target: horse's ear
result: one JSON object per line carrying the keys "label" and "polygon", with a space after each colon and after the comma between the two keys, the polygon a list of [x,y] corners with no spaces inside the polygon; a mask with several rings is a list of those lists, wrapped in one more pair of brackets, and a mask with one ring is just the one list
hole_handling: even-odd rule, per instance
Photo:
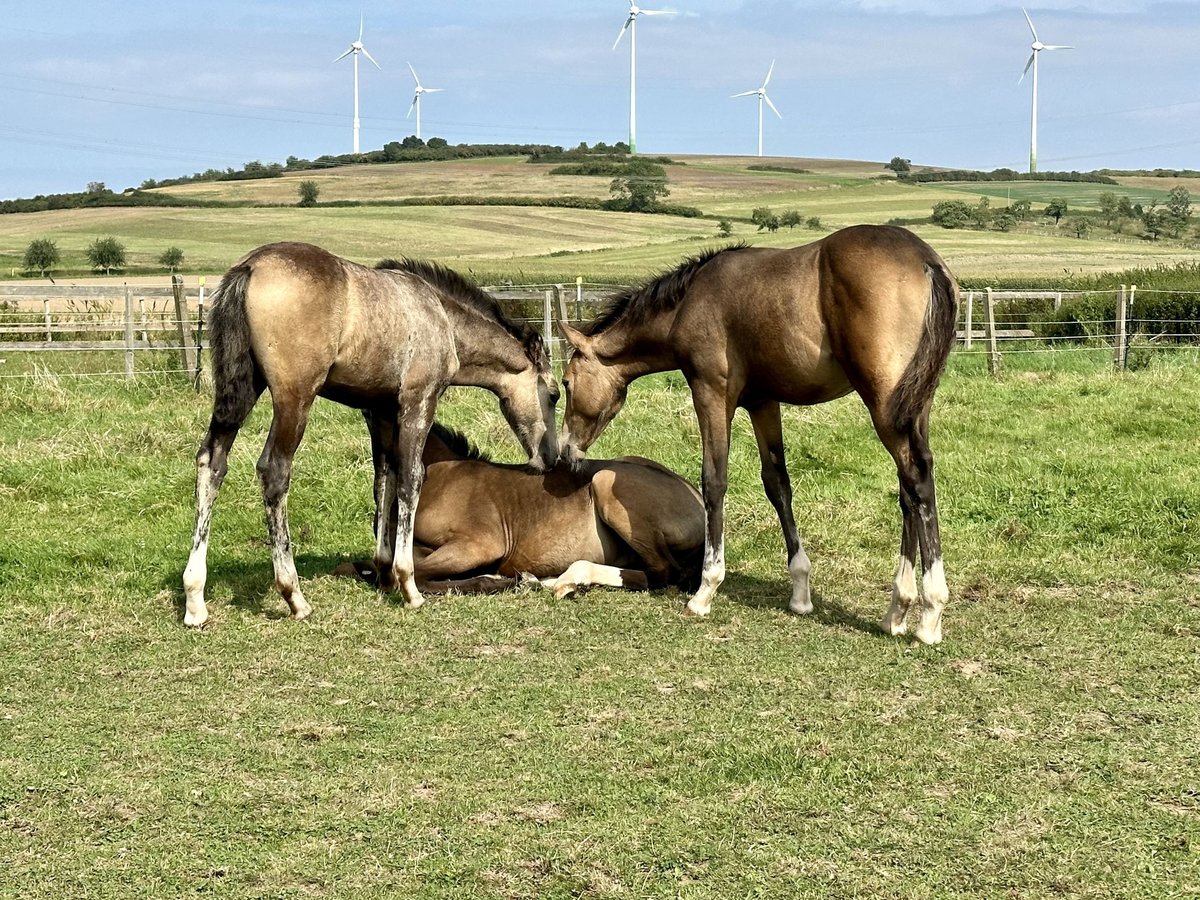
{"label": "horse's ear", "polygon": [[575,328],[566,322],[559,320],[557,324],[560,332],[563,337],[576,351],[586,355],[592,355],[594,339]]}

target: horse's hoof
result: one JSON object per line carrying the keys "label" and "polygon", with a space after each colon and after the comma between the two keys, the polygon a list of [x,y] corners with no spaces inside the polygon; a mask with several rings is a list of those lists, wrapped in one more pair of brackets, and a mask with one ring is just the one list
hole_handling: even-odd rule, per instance
{"label": "horse's hoof", "polygon": [[561,600],[571,596],[577,591],[577,585],[573,584],[565,584],[563,585],[559,585],[554,588],[554,596],[556,600]]}
{"label": "horse's hoof", "polygon": [[373,562],[360,560],[342,562],[336,566],[333,572],[334,576],[355,578],[366,583],[374,585],[378,584],[379,580],[378,574]]}
{"label": "horse's hoof", "polygon": [[789,607],[790,612],[796,615],[806,615],[812,613],[814,608],[811,599],[805,598],[799,601],[794,600],[790,602]]}
{"label": "horse's hoof", "polygon": [[895,637],[906,634],[908,627],[906,619],[903,616],[898,618],[889,613],[880,621],[880,629],[884,634]]}
{"label": "horse's hoof", "polygon": [[711,610],[711,605],[696,606],[690,601],[684,608],[683,616],[690,618],[701,618],[710,614]]}
{"label": "horse's hoof", "polygon": [[412,609],[419,609],[426,601],[423,595],[418,594],[414,597],[408,598],[407,603],[407,608]]}
{"label": "horse's hoof", "polygon": [[914,643],[931,646],[941,643],[942,639],[942,630],[940,620],[935,627],[926,627],[924,624],[920,625],[914,633]]}
{"label": "horse's hoof", "polygon": [[188,627],[198,629],[205,625],[208,619],[208,614],[206,609],[202,609],[194,613],[190,611],[186,611],[183,619],[183,624]]}

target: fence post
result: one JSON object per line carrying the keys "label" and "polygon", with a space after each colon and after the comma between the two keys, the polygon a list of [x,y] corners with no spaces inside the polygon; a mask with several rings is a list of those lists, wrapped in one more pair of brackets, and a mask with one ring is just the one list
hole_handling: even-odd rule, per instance
{"label": "fence post", "polygon": [[555,302],[555,313],[560,321],[569,321],[569,317],[566,304],[563,285],[555,284],[553,287]]}
{"label": "fence post", "polygon": [[989,286],[986,290],[986,313],[985,330],[989,347],[988,356],[988,369],[991,376],[999,375],[1000,363],[995,325],[993,289]]}
{"label": "fence post", "polygon": [[172,286],[174,297],[179,339],[181,351],[181,363],[185,372],[192,372],[195,367],[195,351],[193,343],[187,302],[182,275],[172,275]]}
{"label": "fence post", "polygon": [[145,310],[144,297],[138,297],[138,316],[141,329],[141,340],[149,346],[149,340]]}
{"label": "fence post", "polygon": [[126,379],[131,381],[134,377],[134,326],[132,293],[130,286],[125,284],[124,310],[125,361],[124,366]]}
{"label": "fence post", "polygon": [[46,333],[46,340],[48,343],[53,341],[52,333],[53,335],[52,327],[50,305],[50,299],[43,299],[43,307],[44,321]]}
{"label": "fence post", "polygon": [[1054,305],[1053,307],[1056,312],[1060,309],[1062,301],[1062,292],[1056,292],[1054,300]]}
{"label": "fence post", "polygon": [[583,321],[582,304],[582,283],[583,281],[582,276],[577,276],[576,281],[576,321]]}
{"label": "fence post", "polygon": [[969,350],[972,346],[973,336],[973,307],[974,291],[968,291],[965,309],[965,348]]}
{"label": "fence post", "polygon": [[1125,363],[1127,299],[1126,284],[1121,284],[1119,289],[1115,326],[1114,365],[1118,371],[1124,371]]}
{"label": "fence post", "polygon": [[555,360],[554,347],[554,335],[552,329],[552,290],[546,290],[544,296],[543,319],[543,338],[551,364],[553,365]]}

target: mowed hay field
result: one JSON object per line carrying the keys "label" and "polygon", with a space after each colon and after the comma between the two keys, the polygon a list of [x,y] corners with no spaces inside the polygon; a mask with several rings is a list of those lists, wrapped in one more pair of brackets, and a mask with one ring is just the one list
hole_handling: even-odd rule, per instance
{"label": "mowed hay field", "polygon": [[[736,418],[728,506],[729,578],[710,619],[683,618],[683,594],[595,591],[565,602],[533,589],[494,597],[433,598],[417,612],[328,572],[371,546],[369,447],[357,413],[320,402],[298,456],[290,507],[300,573],[315,616],[296,624],[274,592],[254,469],[268,420],[263,402],[239,438],[216,513],[210,559],[211,626],[197,632],[182,627],[180,579],[192,529],[193,455],[209,413],[208,399],[175,382],[0,381],[0,897],[168,897],[976,897],[1183,898],[1200,893],[1200,554],[1199,356],[1162,353],[1137,372],[1113,374],[1102,352],[1007,357],[1004,377],[988,379],[977,356],[955,356],[938,396],[932,427],[951,600],[943,645],[917,648],[878,633],[900,535],[894,471],[856,398],[785,413],[797,514],[814,566],[815,614],[789,616],[782,541],[758,480],[758,461],[745,417]],[[595,453],[650,455],[694,479],[699,468],[695,420],[682,378],[667,374],[638,382]],[[517,452],[492,397],[456,389],[439,413],[503,459]]]}
{"label": "mowed hay field", "polygon": [[[504,198],[609,197],[611,178],[550,175],[553,165],[528,163],[521,158],[356,166],[304,171],[273,179],[198,183],[158,189],[160,193],[202,200],[272,204],[266,207],[195,209],[145,208],[72,210],[0,216],[0,273],[19,274],[23,251],[34,238],[49,237],[58,243],[66,270],[87,271],[85,248],[98,237],[113,235],[126,244],[130,267],[154,272],[158,255],[170,245],[184,250],[187,273],[217,275],[247,250],[275,240],[307,240],[364,263],[402,254],[438,259],[486,281],[532,282],[566,280],[629,282],[675,264],[707,245],[733,239],[779,247],[805,243],[846,225],[925,217],[940,200],[988,196],[994,209],[1016,199],[1029,199],[1037,211],[1055,197],[1066,197],[1073,209],[1094,209],[1101,190],[1128,193],[1137,203],[1164,198],[1175,184],[1200,188],[1185,180],[1140,178],[1121,186],[1036,182],[910,185],[897,183],[878,162],[740,157],[681,156],[667,170],[670,202],[699,208],[704,219],[528,206],[384,206],[296,208],[300,181],[316,181],[322,202],[392,202],[441,196],[489,198],[502,204]],[[1004,278],[1096,273],[1200,259],[1194,244],[1115,237],[1098,228],[1084,241],[1042,219],[1007,233],[956,231],[922,225],[914,229],[937,248],[961,277]],[[758,232],[748,218],[760,206],[820,218],[820,227]],[[732,236],[722,239],[716,226],[721,217],[731,220]],[[760,164],[794,171],[759,171]]]}

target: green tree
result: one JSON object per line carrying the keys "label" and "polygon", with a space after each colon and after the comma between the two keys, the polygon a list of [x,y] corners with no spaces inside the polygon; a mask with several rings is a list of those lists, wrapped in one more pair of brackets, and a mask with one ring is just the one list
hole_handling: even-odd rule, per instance
{"label": "green tree", "polygon": [[111,193],[107,188],[104,182],[95,181],[87,183],[86,193],[90,195],[101,195]]}
{"label": "green tree", "polygon": [[987,229],[991,222],[993,215],[990,205],[990,198],[983,196],[976,205],[970,208],[969,217],[971,224],[975,227],[981,229]]}
{"label": "green tree", "polygon": [[753,209],[751,215],[751,222],[757,226],[757,230],[762,231],[766,226],[766,222],[775,215],[769,207],[764,206]]}
{"label": "green tree", "polygon": [[410,135],[403,139],[401,146],[407,149],[420,149],[425,147],[426,145],[423,139],[419,138],[414,135]]}
{"label": "green tree", "polygon": [[931,218],[934,223],[949,229],[965,227],[971,220],[973,207],[965,201],[957,200],[950,200],[937,203],[933,208]]}
{"label": "green tree", "polygon": [[1009,205],[1008,209],[1017,221],[1025,221],[1031,214],[1031,202],[1028,200],[1019,200]]}
{"label": "green tree", "polygon": [[643,159],[634,159],[626,163],[626,171],[610,183],[610,191],[626,210],[635,212],[644,211],[652,207],[658,199],[669,195],[665,170],[661,166]]}
{"label": "green tree", "polygon": [[731,221],[727,219],[721,219],[718,223],[718,230],[720,235],[724,237],[728,237],[732,234],[733,228]]}
{"label": "green tree", "polygon": [[299,201],[298,205],[302,207],[311,207],[315,205],[320,192],[319,186],[315,181],[309,180],[299,182],[298,189]]}
{"label": "green tree", "polygon": [[426,146],[430,149],[435,150],[444,150],[448,148],[448,143],[444,138],[438,137],[431,137],[428,141]]}
{"label": "green tree", "polygon": [[821,227],[821,218],[818,216],[811,216],[806,221],[806,227],[813,230],[819,230]]}
{"label": "green tree", "polygon": [[782,223],[780,217],[772,213],[766,220],[760,228],[766,228],[769,232],[774,233],[780,228]]}
{"label": "green tree", "polygon": [[1106,191],[1099,194],[1098,199],[1098,204],[1101,215],[1104,219],[1106,224],[1111,227],[1118,214],[1118,196],[1113,192]]}
{"label": "green tree", "polygon": [[1169,193],[1165,211],[1166,225],[1173,237],[1179,237],[1187,227],[1191,215],[1190,194],[1184,186],[1175,186]]}
{"label": "green tree", "polygon": [[1122,195],[1118,198],[1117,207],[1117,215],[1124,218],[1134,218],[1139,215],[1128,195]]}
{"label": "green tree", "polygon": [[1005,208],[997,211],[992,220],[992,223],[995,228],[1003,232],[1008,232],[1017,223],[1017,218],[1013,215],[1009,209]]}
{"label": "green tree", "polygon": [[1169,211],[1158,208],[1158,200],[1153,200],[1147,208],[1136,204],[1134,209],[1141,221],[1145,230],[1145,235],[1156,241],[1168,227],[1168,221]]}
{"label": "green tree", "polygon": [[907,174],[911,171],[911,160],[895,156],[884,167],[896,172],[897,176]]}
{"label": "green tree", "polygon": [[1043,211],[1043,215],[1047,217],[1053,217],[1057,226],[1068,210],[1068,204],[1065,198],[1053,198]]}
{"label": "green tree", "polygon": [[60,255],[56,242],[50,239],[42,238],[33,240],[26,249],[23,258],[23,268],[29,272],[36,270],[42,276],[59,263]]}
{"label": "green tree", "polygon": [[126,267],[126,251],[124,245],[114,237],[109,236],[102,238],[98,238],[89,245],[86,251],[86,257],[91,267],[95,270],[104,270],[106,274],[111,274],[112,270]]}
{"label": "green tree", "polygon": [[158,263],[173,273],[182,266],[184,258],[184,252],[176,246],[171,246],[164,251],[158,258]]}
{"label": "green tree", "polygon": [[1076,237],[1081,239],[1085,238],[1090,234],[1091,228],[1091,223],[1085,218],[1077,217],[1069,222],[1069,226]]}
{"label": "green tree", "polygon": [[784,212],[780,218],[781,225],[788,227],[791,231],[795,226],[803,224],[804,218],[798,210],[790,209]]}

